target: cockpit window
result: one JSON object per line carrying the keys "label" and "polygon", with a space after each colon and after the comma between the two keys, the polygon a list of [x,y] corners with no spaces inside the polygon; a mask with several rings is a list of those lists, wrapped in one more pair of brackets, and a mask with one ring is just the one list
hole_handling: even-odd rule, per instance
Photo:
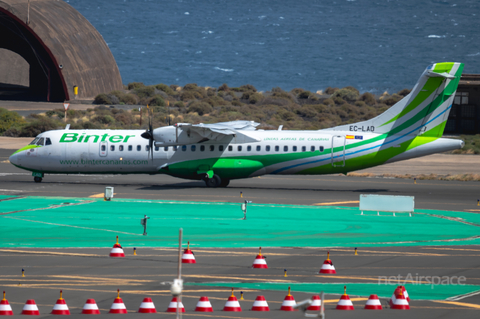
{"label": "cockpit window", "polygon": [[45,141],[45,145],[51,145],[52,144],[50,138],[46,138]]}
{"label": "cockpit window", "polygon": [[28,145],[36,145],[36,144],[39,139],[40,138],[36,138]]}
{"label": "cockpit window", "polygon": [[44,145],[44,139],[42,136],[42,139],[41,137],[37,143],[37,145],[42,146]]}

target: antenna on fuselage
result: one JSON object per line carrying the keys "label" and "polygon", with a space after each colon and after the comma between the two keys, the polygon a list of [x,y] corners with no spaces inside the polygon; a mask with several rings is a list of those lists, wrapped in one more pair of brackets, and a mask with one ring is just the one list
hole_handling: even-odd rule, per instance
{"label": "antenna on fuselage", "polygon": [[65,128],[65,130],[69,130],[70,128],[70,124],[67,124]]}

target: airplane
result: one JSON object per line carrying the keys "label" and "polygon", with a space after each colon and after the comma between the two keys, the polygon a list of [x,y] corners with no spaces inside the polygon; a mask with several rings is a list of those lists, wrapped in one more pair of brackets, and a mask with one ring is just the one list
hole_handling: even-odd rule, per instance
{"label": "airplane", "polygon": [[41,182],[45,174],[164,174],[189,180],[203,180],[207,187],[226,187],[231,180],[271,174],[286,174],[309,175],[343,173],[422,156],[462,148],[465,144],[461,140],[441,138],[443,133],[463,69],[463,63],[443,62],[428,66],[410,93],[382,114],[370,120],[319,130],[267,130],[255,129],[259,124],[252,121],[238,121],[209,124],[195,124],[183,123],[152,129],[151,124],[147,130],[72,130],[68,129],[47,131],[40,134],[28,145],[20,149],[10,156],[9,161],[17,167],[32,172],[35,182]]}

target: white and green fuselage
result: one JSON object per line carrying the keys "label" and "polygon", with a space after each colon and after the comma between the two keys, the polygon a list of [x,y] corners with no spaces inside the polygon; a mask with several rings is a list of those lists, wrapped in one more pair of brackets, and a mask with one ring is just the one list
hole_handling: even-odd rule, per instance
{"label": "white and green fuselage", "polygon": [[320,174],[343,173],[415,157],[461,148],[464,142],[458,140],[441,138],[459,81],[463,67],[462,63],[438,63],[428,67],[410,94],[382,114],[371,120],[317,131],[271,131],[255,130],[256,122],[232,122],[202,125],[180,124],[155,129],[152,133],[153,151],[149,150],[149,140],[142,136],[143,130],[56,130],[41,133],[32,144],[17,151],[10,158],[10,162],[16,166],[33,172],[34,176],[41,177],[46,173],[89,174],[164,174],[189,179],[204,179],[209,186],[225,186],[229,180],[271,174]]}

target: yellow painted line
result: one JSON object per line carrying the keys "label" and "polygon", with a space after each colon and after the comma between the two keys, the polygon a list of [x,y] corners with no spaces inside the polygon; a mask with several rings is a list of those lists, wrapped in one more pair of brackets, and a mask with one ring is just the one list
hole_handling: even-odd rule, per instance
{"label": "yellow painted line", "polygon": [[476,309],[480,309],[480,305],[468,303],[452,301],[433,301],[433,302],[445,304],[449,304],[456,305],[473,308]]}
{"label": "yellow painted line", "polygon": [[[467,251],[476,251],[480,252],[480,249],[468,249],[452,248],[448,248],[444,247],[444,248],[422,247],[422,249],[426,249],[439,250],[450,250]],[[454,256],[458,256],[456,255],[451,255]]]}
{"label": "yellow painted line", "polygon": [[480,209],[465,209],[465,211],[479,212],[480,210]]}
{"label": "yellow painted line", "polygon": [[343,204],[355,204],[360,202],[358,201],[341,201],[337,202],[333,202],[319,203],[315,203],[311,205],[318,206],[327,206]]}
{"label": "yellow painted line", "polygon": [[[388,251],[382,251],[366,250],[362,250],[361,248],[357,250],[358,255],[359,254],[364,253],[387,254],[394,254],[412,256],[452,256],[454,255],[444,254],[425,253],[417,252],[408,252]],[[336,256],[333,253],[336,251],[350,251],[354,253],[354,250],[350,249],[331,249],[330,252],[332,252],[332,256]],[[370,257],[371,255],[367,256]]]}
{"label": "yellow painted line", "polygon": [[[367,298],[350,298],[350,299],[352,302],[357,301],[365,301],[369,299]],[[331,299],[329,300],[324,300],[324,303],[338,303],[339,299]]]}
{"label": "yellow painted line", "polygon": [[98,193],[100,194],[95,194],[88,197],[90,198],[104,198],[104,193]]}
{"label": "yellow painted line", "polygon": [[68,227],[82,229],[93,230],[110,232],[117,233],[132,235],[139,236],[143,236],[142,234],[134,233],[123,232],[115,230],[102,229],[86,227],[76,226],[71,225],[63,224],[52,223],[39,221],[35,220],[31,220],[14,217],[6,216],[3,217],[18,220],[26,221],[30,222],[39,223],[50,225]]}
{"label": "yellow painted line", "polygon": [[42,251],[28,251],[24,250],[4,249],[0,249],[0,252],[13,252],[17,253],[36,254],[47,254],[52,255],[69,256],[73,256],[92,257],[99,257],[104,255],[91,254],[71,253],[60,252]]}
{"label": "yellow painted line", "polygon": [[[212,275],[183,275],[184,277],[203,278],[223,279],[240,280],[252,280],[251,278],[239,277],[220,276]],[[276,280],[272,279],[271,281],[269,278],[269,281],[282,282],[291,282],[291,280]]]}

